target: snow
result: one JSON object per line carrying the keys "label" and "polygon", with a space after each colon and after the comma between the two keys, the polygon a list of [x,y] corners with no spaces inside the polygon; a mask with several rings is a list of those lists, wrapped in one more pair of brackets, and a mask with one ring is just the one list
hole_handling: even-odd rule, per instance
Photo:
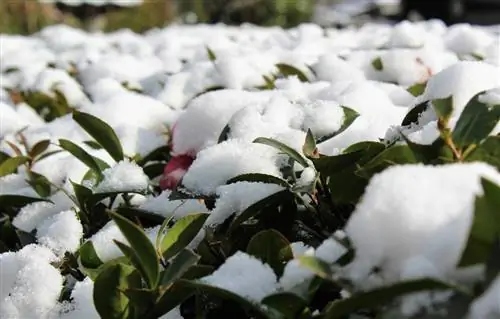
{"label": "snow", "polygon": [[[277,139],[301,153],[308,128],[318,138],[336,133],[345,121],[344,106],[360,114],[348,129],[317,146],[323,155],[337,155],[354,143],[365,141],[398,141],[400,130],[414,142],[430,144],[439,136],[435,112],[431,105],[411,127],[400,127],[407,111],[422,102],[452,96],[454,109],[449,125],[453,128],[469,99],[484,91],[479,100],[491,105],[500,104],[500,39],[495,29],[463,24],[448,26],[437,20],[414,23],[406,21],[393,25],[375,23],[336,29],[307,24],[287,30],[275,27],[208,25],[173,25],[138,34],[124,28],[112,33],[88,33],[63,25],[50,26],[31,36],[0,35],[0,151],[16,156],[8,141],[25,150],[14,134],[21,129],[29,146],[46,139],[51,141],[48,151],[59,150],[57,139],[68,139],[111,166],[104,171],[104,181],[92,188],[93,192],[145,192],[146,196],[133,196],[131,206],[174,220],[195,212],[209,212],[205,226],[216,226],[265,197],[285,189],[279,185],[251,182],[225,183],[240,174],[259,173],[282,177],[281,169],[287,157],[271,146],[252,143],[257,136]],[[500,182],[499,172],[483,163],[435,166],[409,165],[392,167],[373,177],[344,232],[356,250],[354,262],[339,272],[354,281],[358,289],[425,276],[477,283],[480,272],[455,269],[472,219],[474,196],[481,194],[480,175]],[[83,233],[76,206],[64,192],[53,189],[52,203],[40,202],[23,206],[12,221],[15,227],[34,234],[37,242],[18,251],[0,254],[0,318],[98,318],[92,299],[93,282],[88,278],[74,285],[71,302],[58,303],[63,278],[50,262],[59,261],[65,252],[75,252],[85,240],[91,240],[101,261],[107,261],[123,255],[112,239],[128,243],[112,221],[92,235]],[[203,281],[232,291],[256,303],[276,290],[304,294],[313,274],[299,265],[298,256],[315,256],[332,265],[346,250],[332,237],[314,249],[302,241],[291,244],[294,256],[279,279],[267,265],[239,251]],[[68,114],[49,122],[9,91],[38,92],[54,97],[54,89],[59,90],[71,106],[100,118],[115,130],[127,158],[117,164],[105,150],[95,150],[83,143],[92,139]],[[215,197],[215,207],[209,211],[202,200],[168,200],[171,190],[154,193],[158,179],[150,180],[132,158],[141,158],[168,144],[173,148],[170,155],[190,157],[182,171],[173,174],[189,192]],[[31,169],[45,177],[74,196],[70,181],[80,183],[89,168],[66,151],[36,162]],[[499,280],[473,304],[469,314],[472,319],[499,316]],[[24,166],[16,173],[0,177],[0,193],[39,197],[27,183],[27,171]],[[258,90],[265,82],[263,77],[277,75],[276,63],[286,63],[302,71],[311,82],[301,82],[296,76],[277,78],[271,90]],[[448,295],[435,296],[423,293],[402,298],[401,310],[409,315]],[[294,166],[298,175],[297,186],[311,185],[317,175],[313,167]],[[414,84],[426,84],[425,92],[416,98],[406,90]],[[194,249],[206,234],[203,229],[189,246]],[[217,143],[225,126],[230,128],[225,142]],[[181,318],[179,307],[162,317]],[[149,239],[153,239],[159,227],[145,229]],[[383,68],[377,71],[371,63],[379,57]],[[344,8],[348,15],[356,8],[346,1]],[[207,46],[217,55],[215,61],[209,61]],[[382,269],[378,275],[369,273],[374,266]],[[500,124],[489,135],[500,133]],[[112,208],[124,204],[119,198]]]}
{"label": "snow", "polygon": [[223,265],[221,266],[210,275],[200,279],[201,282],[223,289],[227,290],[251,301],[256,303],[260,302],[263,298],[277,290],[277,279],[275,273],[269,265],[263,263],[258,259],[243,252],[239,251],[227,259]]}
{"label": "snow", "polygon": [[223,185],[230,179],[239,175],[250,173],[261,173],[281,177],[281,173],[276,165],[276,151],[272,148],[265,145],[251,143],[233,139],[221,143],[201,151],[184,177],[182,183],[189,190],[202,194],[211,194],[215,193],[217,187]]}
{"label": "snow", "polygon": [[146,190],[148,187],[149,179],[140,166],[127,160],[119,161],[115,166],[105,169],[103,172],[104,179],[98,184],[94,191],[97,193],[120,192],[137,192]]}
{"label": "snow", "polygon": [[63,278],[57,269],[49,263],[55,260],[55,256],[46,248],[35,245],[29,245],[15,253],[11,252],[0,254],[0,272],[2,280],[0,300],[0,318],[49,318],[50,313],[56,308],[63,282]]}
{"label": "snow", "polygon": [[[408,276],[417,277],[428,276],[447,279],[455,272],[458,261],[465,246],[473,217],[475,196],[483,194],[480,181],[482,176],[500,184],[500,175],[495,168],[483,163],[471,163],[467,164],[451,164],[439,166],[425,166],[421,164],[394,166],[387,169],[372,178],[345,229],[356,251],[354,262],[348,266],[346,272],[347,276],[362,286],[374,267],[380,268],[379,277],[386,283],[394,282]],[[419,261],[418,265],[428,265],[415,267],[417,257]]]}
{"label": "snow", "polygon": [[220,186],[216,189],[216,193],[218,196],[215,206],[206,222],[207,225],[216,225],[221,224],[234,213],[236,217],[253,204],[263,199],[284,189],[284,187],[278,185],[272,184],[245,182],[238,182],[232,184]]}
{"label": "snow", "polygon": [[64,211],[48,218],[37,227],[37,239],[39,243],[48,247],[55,253],[60,256],[67,252],[75,252],[79,247],[81,238],[83,234],[83,228],[74,211]]}

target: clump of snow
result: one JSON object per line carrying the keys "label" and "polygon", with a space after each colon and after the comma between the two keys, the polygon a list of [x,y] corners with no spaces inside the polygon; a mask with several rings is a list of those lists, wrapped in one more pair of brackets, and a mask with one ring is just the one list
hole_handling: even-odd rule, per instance
{"label": "clump of snow", "polygon": [[261,262],[260,260],[243,252],[238,251],[226,260],[225,263],[210,275],[199,279],[205,283],[229,291],[256,303],[260,302],[266,296],[276,291],[278,287],[276,275],[270,266]]}
{"label": "clump of snow", "polygon": [[76,283],[71,293],[71,302],[68,309],[61,314],[61,319],[66,318],[82,319],[86,319],[99,318],[99,314],[95,308],[93,300],[93,293],[94,283],[88,276],[84,280]]}
{"label": "clump of snow", "polygon": [[241,174],[254,173],[261,173],[281,177],[281,173],[276,165],[276,151],[272,148],[267,146],[234,139],[223,142],[200,152],[184,177],[182,183],[185,187],[193,191],[203,194],[209,194],[214,193],[217,187],[225,184],[228,180]]}
{"label": "clump of snow", "polygon": [[97,193],[142,191],[147,190],[149,183],[149,179],[140,166],[127,160],[122,160],[112,167],[105,169],[103,172],[104,179],[98,184],[94,191]]}
{"label": "clump of snow", "polygon": [[57,308],[59,295],[63,286],[63,278],[57,269],[53,267],[50,263],[56,260],[55,256],[47,248],[32,244],[27,246],[15,253],[11,252],[0,254],[0,277],[2,280],[0,287],[0,318],[46,318]]}
{"label": "clump of snow", "polygon": [[258,183],[250,182],[238,182],[232,184],[220,186],[216,190],[216,194],[218,197],[215,206],[206,222],[207,225],[216,225],[221,224],[234,213],[238,215],[253,204],[263,199],[284,189],[283,187],[275,184]]}
{"label": "clump of snow", "polygon": [[472,97],[481,92],[499,87],[500,85],[500,68],[480,62],[463,61],[455,64],[437,74],[429,79],[424,93],[415,100],[414,105],[430,100],[447,98],[452,96],[453,102],[453,110],[452,117],[456,117],[460,115],[466,105]]}
{"label": "clump of snow", "polygon": [[174,216],[175,219],[178,219],[190,213],[197,212],[206,212],[207,210],[206,206],[200,201],[191,199],[185,200],[169,200],[168,198],[172,192],[169,190],[165,190],[159,195],[155,197],[151,196],[146,199],[143,203],[138,206],[139,209],[158,214],[167,218]]}
{"label": "clump of snow", "polygon": [[127,244],[128,242],[114,221],[110,221],[102,228],[95,234],[89,239],[93,245],[97,255],[101,261],[105,262],[114,259],[123,255],[119,248],[112,240],[116,240],[121,242]]}
{"label": "clump of snow", "polygon": [[[360,285],[374,267],[380,268],[379,276],[387,282],[397,281],[408,272],[408,260],[417,256],[429,262],[434,267],[426,267],[433,270],[428,276],[438,275],[442,278],[448,278],[455,270],[456,265],[466,242],[473,217],[475,196],[483,194],[480,182],[481,176],[500,184],[500,175],[495,168],[483,163],[471,163],[467,164],[452,164],[440,166],[425,166],[421,164],[394,166],[387,169],[372,178],[345,229],[356,251],[356,257],[347,270],[348,276]],[[422,269],[421,277],[426,275]]]}
{"label": "clump of snow", "polygon": [[69,210],[50,217],[41,223],[37,228],[37,239],[39,243],[48,247],[57,255],[61,256],[66,252],[75,252],[79,247],[83,232],[83,228],[74,211]]}
{"label": "clump of snow", "polygon": [[12,222],[14,226],[26,232],[30,232],[48,218],[63,211],[71,209],[74,204],[63,192],[57,192],[49,198],[54,203],[46,202],[36,202],[25,206],[21,209]]}

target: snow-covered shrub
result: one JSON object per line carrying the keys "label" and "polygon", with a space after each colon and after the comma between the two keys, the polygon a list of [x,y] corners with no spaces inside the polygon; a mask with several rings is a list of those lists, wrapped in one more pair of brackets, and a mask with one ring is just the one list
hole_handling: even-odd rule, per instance
{"label": "snow-covered shrub", "polygon": [[89,34],[58,25],[28,37],[1,36],[0,81],[0,318],[189,318],[193,317],[282,318],[496,318],[500,317],[500,72],[497,53],[498,35],[489,29],[466,25],[446,27],[433,21],[334,30],[305,25],[288,30],[250,26],[170,26],[140,35],[124,30],[109,34]]}

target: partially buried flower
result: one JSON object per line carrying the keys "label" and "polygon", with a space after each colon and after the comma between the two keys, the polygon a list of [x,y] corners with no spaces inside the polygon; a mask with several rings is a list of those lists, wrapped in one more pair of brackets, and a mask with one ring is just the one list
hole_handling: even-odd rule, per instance
{"label": "partially buried flower", "polygon": [[172,158],[165,167],[162,178],[160,180],[160,188],[163,190],[168,189],[172,190],[178,185],[183,176],[184,176],[194,160],[194,158],[188,155],[180,155]]}

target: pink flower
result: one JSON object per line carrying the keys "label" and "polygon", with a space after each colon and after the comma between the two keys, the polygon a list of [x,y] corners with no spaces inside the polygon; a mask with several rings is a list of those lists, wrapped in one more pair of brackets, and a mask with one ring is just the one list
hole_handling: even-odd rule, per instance
{"label": "pink flower", "polygon": [[194,160],[194,158],[188,155],[180,155],[172,158],[165,167],[162,178],[160,180],[160,188],[163,190],[168,189],[173,190],[178,185],[180,181],[186,173],[189,168]]}
{"label": "pink flower", "polygon": [[[188,154],[174,155],[164,168],[163,174],[160,180],[160,187],[163,191],[167,189],[171,190],[175,189],[191,165],[195,158],[195,156]],[[173,137],[175,130],[176,124],[174,124],[171,131],[171,135],[170,139],[169,144],[171,151],[173,148]]]}

